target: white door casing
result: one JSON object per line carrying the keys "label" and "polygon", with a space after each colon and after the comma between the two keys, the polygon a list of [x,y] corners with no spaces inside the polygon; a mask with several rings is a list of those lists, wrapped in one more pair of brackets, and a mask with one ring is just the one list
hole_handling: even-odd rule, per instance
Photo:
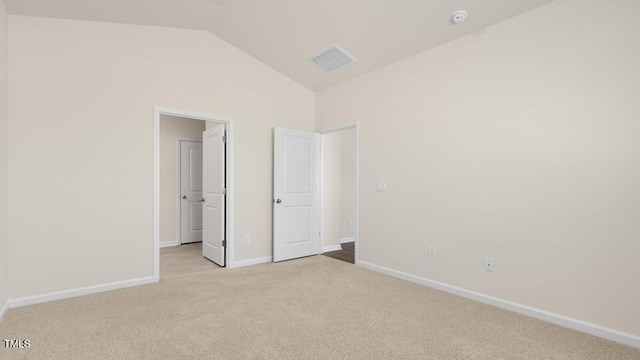
{"label": "white door casing", "polygon": [[180,141],[180,205],[180,244],[198,242],[202,241],[202,178],[202,169],[203,163],[202,154],[202,143],[194,141],[183,141]]}
{"label": "white door casing", "polygon": [[275,128],[274,135],[274,196],[273,205],[274,217],[273,224],[274,230],[273,261],[280,261],[312,255],[319,254],[319,223],[320,217],[319,194],[319,145],[320,135],[316,133],[282,128]]}
{"label": "white door casing", "polygon": [[203,256],[221,266],[225,266],[225,192],[226,194],[225,183],[225,125],[221,124],[211,129],[207,130],[203,133],[203,196],[204,200],[203,207],[203,247],[202,245]]}
{"label": "white door casing", "polygon": [[183,118],[207,121],[208,123],[213,122],[226,125],[226,133],[227,139],[225,151],[225,172],[227,192],[226,196],[225,213],[225,234],[227,243],[225,249],[225,266],[229,268],[233,268],[238,266],[234,259],[234,232],[235,234],[234,208],[234,119],[230,117],[201,113],[190,111],[159,106],[155,105],[153,109],[153,214],[153,219],[152,276],[150,281],[157,283],[160,279],[160,177],[160,120],[162,115],[168,115]]}

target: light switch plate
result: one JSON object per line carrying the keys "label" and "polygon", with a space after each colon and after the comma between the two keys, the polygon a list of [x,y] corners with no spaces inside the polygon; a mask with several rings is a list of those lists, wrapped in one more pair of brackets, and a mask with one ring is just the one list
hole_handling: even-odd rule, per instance
{"label": "light switch plate", "polygon": [[432,260],[435,260],[436,258],[436,248],[434,247],[429,247],[428,250],[428,258]]}
{"label": "light switch plate", "polygon": [[377,192],[385,192],[387,191],[387,187],[386,182],[380,181],[379,181],[376,188],[377,190]]}

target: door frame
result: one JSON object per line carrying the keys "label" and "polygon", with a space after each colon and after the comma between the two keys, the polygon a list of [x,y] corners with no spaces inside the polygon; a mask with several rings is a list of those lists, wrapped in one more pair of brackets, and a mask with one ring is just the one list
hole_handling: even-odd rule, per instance
{"label": "door frame", "polygon": [[226,182],[227,186],[226,203],[226,232],[225,236],[226,244],[226,268],[235,268],[234,255],[234,139],[234,118],[205,114],[189,111],[158,106],[154,106],[153,127],[153,155],[154,159],[153,174],[153,266],[152,270],[154,282],[158,282],[160,278],[159,269],[160,247],[160,239],[159,218],[160,208],[159,204],[160,192],[160,178],[159,174],[160,156],[160,115],[167,115],[190,119],[208,121],[219,123],[224,123],[226,126],[227,145],[226,150]]}
{"label": "door frame", "polygon": [[[359,253],[359,208],[360,198],[359,193],[360,171],[360,126],[359,121],[356,121],[317,130],[316,132],[322,135],[334,132],[351,129],[355,129],[356,153],[356,184],[355,188],[356,194],[356,201],[354,238],[355,265],[360,266]],[[324,190],[324,182],[320,180],[320,225],[321,233],[318,252],[319,254],[323,254],[324,235],[325,237],[324,226],[324,220],[323,216],[324,210],[324,204],[323,200]],[[322,139],[320,142],[320,179],[324,179],[324,147]]]}
{"label": "door frame", "polygon": [[[167,245],[165,246],[182,245],[182,219],[181,200],[180,196],[182,193],[182,187],[181,189],[182,181],[181,177],[182,165],[182,160],[181,156],[182,154],[181,147],[182,141],[195,142],[202,144],[202,138],[199,140],[188,138],[177,138],[177,159],[176,186],[177,184],[176,193],[176,208],[178,209],[177,214],[177,225],[178,223],[177,232],[176,243],[171,245]],[[164,247],[164,243],[160,243],[160,247]]]}

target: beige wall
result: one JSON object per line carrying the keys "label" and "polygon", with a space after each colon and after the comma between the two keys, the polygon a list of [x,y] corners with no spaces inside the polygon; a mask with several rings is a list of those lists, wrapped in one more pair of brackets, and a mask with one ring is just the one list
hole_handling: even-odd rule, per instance
{"label": "beige wall", "polygon": [[[235,261],[271,255],[272,145],[272,126],[314,130],[315,98],[312,92],[207,32],[191,30],[16,16],[9,16],[10,60],[9,93],[9,208],[10,265],[12,273],[9,285],[11,298],[21,297],[152,276],[153,152],[153,105],[235,118]],[[253,234],[249,245],[239,239],[244,232]]]}
{"label": "beige wall", "polygon": [[8,128],[7,105],[7,88],[8,84],[7,63],[8,59],[7,28],[8,24],[6,11],[4,2],[0,1],[0,275],[0,310],[4,305],[8,298],[8,228],[7,224],[8,214],[7,189],[8,189]]}
{"label": "beige wall", "polygon": [[205,121],[180,118],[166,115],[161,115],[160,122],[160,236],[160,243],[179,243],[179,223],[178,219],[179,211],[179,199],[180,194],[179,189],[179,139],[202,140],[202,134],[205,130]]}
{"label": "beige wall", "polygon": [[322,224],[322,244],[325,248],[331,246],[336,246],[340,244],[341,220],[341,138],[339,133],[330,133],[322,135],[322,209],[323,213]]}
{"label": "beige wall", "polygon": [[337,132],[340,137],[341,150],[340,155],[340,174],[341,180],[340,195],[340,239],[352,238],[355,236],[356,216],[356,131],[353,127],[349,129]]}
{"label": "beige wall", "polygon": [[[361,121],[360,257],[363,261],[640,336],[640,288],[638,284],[640,244],[640,191],[640,120],[640,24],[629,15],[640,13],[639,1],[560,0],[333,88],[317,94],[317,124],[321,128],[355,120]],[[495,273],[483,272],[483,258],[495,258]],[[375,192],[378,179],[388,182],[388,192]],[[437,260],[427,260],[427,247],[437,247]]]}

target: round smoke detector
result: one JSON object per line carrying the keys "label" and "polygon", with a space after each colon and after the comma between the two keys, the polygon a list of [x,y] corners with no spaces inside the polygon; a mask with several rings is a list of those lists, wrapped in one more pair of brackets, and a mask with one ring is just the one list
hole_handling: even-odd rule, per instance
{"label": "round smoke detector", "polygon": [[452,22],[456,24],[460,24],[460,23],[464,22],[467,16],[468,15],[466,11],[462,10],[458,10],[453,13],[451,17]]}

